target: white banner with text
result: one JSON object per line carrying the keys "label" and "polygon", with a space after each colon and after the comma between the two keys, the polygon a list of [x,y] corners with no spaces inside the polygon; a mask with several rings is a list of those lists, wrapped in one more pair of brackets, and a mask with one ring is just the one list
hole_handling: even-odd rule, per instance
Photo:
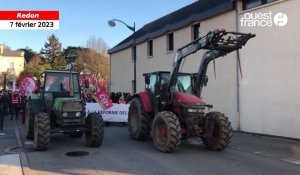
{"label": "white banner with text", "polygon": [[104,121],[107,122],[127,122],[128,118],[128,116],[129,104],[119,104],[113,103],[113,105],[111,108],[104,110],[99,103],[87,103],[86,106],[86,111],[87,115],[90,113],[95,112],[99,112],[102,116]]}

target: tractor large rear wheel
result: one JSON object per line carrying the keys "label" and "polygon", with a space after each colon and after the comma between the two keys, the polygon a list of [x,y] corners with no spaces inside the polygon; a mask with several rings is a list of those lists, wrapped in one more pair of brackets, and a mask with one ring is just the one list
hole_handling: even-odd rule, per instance
{"label": "tractor large rear wheel", "polygon": [[39,151],[42,151],[47,150],[48,147],[50,143],[50,121],[49,117],[47,113],[37,113],[34,120],[34,141],[35,149]]}
{"label": "tractor large rear wheel", "polygon": [[27,139],[33,140],[34,136],[34,117],[32,112],[32,108],[31,103],[29,98],[28,101],[26,105],[25,112],[25,134]]}
{"label": "tractor large rear wheel", "polygon": [[131,103],[129,108],[129,112],[128,119],[129,129],[130,137],[135,140],[145,140],[149,137],[150,131],[149,117],[147,113],[145,113],[143,109],[140,101],[138,98],[134,98]]}
{"label": "tractor large rear wheel", "polygon": [[90,147],[98,147],[102,144],[104,136],[104,122],[102,117],[101,114],[97,113],[91,113],[87,116],[85,124],[86,126],[86,130],[85,135],[86,145]]}
{"label": "tractor large rear wheel", "polygon": [[219,112],[211,112],[206,114],[205,118],[205,122],[206,128],[211,128],[210,130],[206,130],[204,131],[204,135],[202,138],[203,143],[207,149],[213,150],[215,151],[219,151],[223,150],[230,144],[232,135],[232,129],[231,124],[228,119],[225,115]]}
{"label": "tractor large rear wheel", "polygon": [[177,117],[174,113],[166,111],[162,111],[164,112],[159,112],[155,117],[152,127],[153,135],[153,141],[155,146],[159,151],[164,152],[172,152],[176,151],[179,147],[181,143],[181,129],[179,121]]}

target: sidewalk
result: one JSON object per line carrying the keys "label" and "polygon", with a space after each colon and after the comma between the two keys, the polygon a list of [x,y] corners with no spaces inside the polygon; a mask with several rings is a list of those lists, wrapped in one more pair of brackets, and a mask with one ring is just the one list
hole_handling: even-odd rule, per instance
{"label": "sidewalk", "polygon": [[22,147],[22,144],[18,141],[19,133],[17,127],[15,127],[15,121],[10,120],[10,115],[6,115],[5,117],[4,115],[4,122],[3,129],[0,133],[0,175],[23,175],[22,165],[21,162],[21,158],[23,153],[18,153],[18,148]]}

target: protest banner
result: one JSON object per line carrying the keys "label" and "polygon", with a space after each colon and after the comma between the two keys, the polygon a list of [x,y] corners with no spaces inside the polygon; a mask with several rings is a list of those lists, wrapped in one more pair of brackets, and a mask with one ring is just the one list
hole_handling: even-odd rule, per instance
{"label": "protest banner", "polygon": [[101,114],[103,118],[104,121],[109,122],[127,122],[128,120],[128,116],[129,104],[119,104],[113,103],[112,107],[111,107],[108,109],[103,109],[99,103],[86,103],[86,114],[88,115],[89,113],[96,112]]}

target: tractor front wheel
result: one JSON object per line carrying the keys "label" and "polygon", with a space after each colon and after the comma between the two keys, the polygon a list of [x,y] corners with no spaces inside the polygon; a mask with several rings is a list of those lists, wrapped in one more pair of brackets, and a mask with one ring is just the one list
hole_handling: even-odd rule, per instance
{"label": "tractor front wheel", "polygon": [[128,121],[129,127],[129,131],[130,137],[134,140],[146,140],[149,136],[150,130],[149,121],[149,117],[144,111],[141,105],[141,103],[139,99],[138,98],[134,98],[131,103],[129,109]]}
{"label": "tractor front wheel", "polygon": [[86,145],[90,147],[98,147],[102,145],[104,134],[104,122],[102,117],[101,114],[95,113],[90,113],[87,117],[85,122],[86,128],[85,135]]}
{"label": "tractor front wheel", "polygon": [[225,115],[219,112],[211,112],[206,114],[205,119],[205,124],[206,128],[202,137],[203,144],[204,144],[206,148],[211,150],[218,151],[224,150],[229,144],[231,141],[232,133],[232,129],[231,124],[228,119]]}
{"label": "tractor front wheel", "polygon": [[38,151],[42,151],[47,150],[48,147],[50,143],[50,121],[49,117],[47,113],[37,113],[34,120],[34,141],[35,149]]}
{"label": "tractor front wheel", "polygon": [[181,129],[179,121],[177,117],[174,113],[166,111],[162,111],[164,112],[159,112],[155,117],[152,127],[153,135],[153,141],[155,146],[159,151],[164,152],[173,152],[178,149],[181,143]]}

